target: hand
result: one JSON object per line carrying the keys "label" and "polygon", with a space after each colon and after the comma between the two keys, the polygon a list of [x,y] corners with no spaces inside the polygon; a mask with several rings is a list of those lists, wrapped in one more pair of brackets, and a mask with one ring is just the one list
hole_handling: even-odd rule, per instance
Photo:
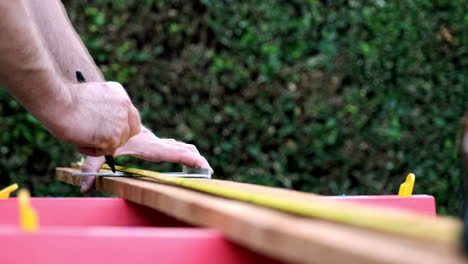
{"label": "hand", "polygon": [[[197,149],[194,145],[187,144],[171,139],[161,139],[154,135],[151,131],[144,127],[142,127],[140,133],[128,140],[127,144],[117,149],[114,156],[130,155],[154,162],[166,161],[167,162],[182,163],[188,166],[205,168],[209,168],[213,174],[213,171],[205,158],[201,156]],[[98,172],[101,168],[105,161],[105,157],[92,157],[88,156],[85,163],[82,168],[82,172]],[[95,176],[87,176],[89,177],[84,177],[81,188],[81,192],[86,192],[92,189],[95,180]]]}
{"label": "hand", "polygon": [[88,83],[74,84],[70,89],[71,99],[69,104],[62,107],[56,107],[49,110],[54,112],[49,114],[54,120],[45,124],[50,124],[49,129],[53,135],[61,140],[76,146],[79,152],[90,156],[113,155],[117,148],[126,144],[131,137],[139,133],[141,126],[140,116],[137,110],[133,105],[124,89],[119,83],[113,82],[90,82]]}

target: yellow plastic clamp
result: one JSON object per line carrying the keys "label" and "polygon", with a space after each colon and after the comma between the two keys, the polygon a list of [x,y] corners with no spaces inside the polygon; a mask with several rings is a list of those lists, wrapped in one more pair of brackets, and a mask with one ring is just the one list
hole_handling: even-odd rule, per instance
{"label": "yellow plastic clamp", "polygon": [[30,206],[30,195],[29,191],[25,189],[21,189],[18,193],[19,211],[20,225],[21,229],[25,232],[34,232],[38,230],[39,226],[38,216],[36,210]]}
{"label": "yellow plastic clamp", "polygon": [[8,199],[10,196],[10,194],[18,189],[18,184],[13,184],[1,190],[0,191],[0,199]]}
{"label": "yellow plastic clamp", "polygon": [[409,173],[406,178],[406,181],[400,185],[400,187],[398,195],[400,197],[409,197],[412,195],[415,182],[415,176],[413,173]]}

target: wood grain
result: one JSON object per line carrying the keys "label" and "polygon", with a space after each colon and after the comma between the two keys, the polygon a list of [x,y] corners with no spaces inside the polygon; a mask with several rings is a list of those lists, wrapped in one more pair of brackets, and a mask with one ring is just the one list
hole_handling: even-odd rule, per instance
{"label": "wood grain", "polygon": [[[268,256],[292,263],[433,263],[468,263],[458,253],[458,244],[446,242],[438,242],[391,235],[314,219],[310,219],[233,200],[226,199],[187,189],[155,182],[126,178],[114,178],[105,177],[97,179],[96,190],[109,193],[152,208],[183,221],[194,225],[215,228],[224,233],[226,237],[234,242]],[[70,176],[76,170],[67,168],[57,168],[56,175],[58,179],[75,185],[80,185],[81,177]]]}
{"label": "wood grain", "polygon": [[[318,218],[330,221],[386,232],[415,237],[435,240],[458,241],[461,233],[461,222],[453,219],[437,219],[425,217],[395,209],[382,208],[377,206],[365,205],[358,205],[350,203],[343,203],[342,201],[305,199],[297,196],[272,194],[271,193],[252,190],[247,190],[231,185],[235,183],[223,181],[227,184],[213,183],[209,180],[199,179],[189,179],[178,177],[173,177],[156,172],[146,170],[116,166],[116,170],[132,174],[139,175],[141,180],[151,180],[194,190],[234,200],[241,201],[269,208],[312,218]],[[261,189],[262,185],[257,187]]]}
{"label": "wood grain", "polygon": [[[310,193],[287,189],[267,186],[244,183],[232,181],[221,180],[215,179],[193,178],[187,180],[191,181],[195,181],[206,184],[215,185],[222,187],[231,187],[240,190],[249,192],[253,192],[262,194],[279,196],[288,197],[292,197],[304,200],[313,199],[319,196],[318,194]],[[132,168],[127,168],[120,166],[116,166],[117,171],[121,171],[125,172],[125,169],[135,170]],[[146,173],[153,174],[156,172],[136,169],[137,170]],[[146,177],[143,179],[147,180],[158,181],[158,178],[154,178],[148,179],[151,177]],[[102,169],[101,172],[112,172],[108,169]],[[168,182],[161,181],[159,182],[166,183]],[[155,173],[158,174],[165,174],[163,173]]]}

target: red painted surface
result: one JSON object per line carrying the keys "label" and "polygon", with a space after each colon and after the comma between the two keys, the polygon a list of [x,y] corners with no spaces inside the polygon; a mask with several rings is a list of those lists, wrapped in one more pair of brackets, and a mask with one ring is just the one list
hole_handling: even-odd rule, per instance
{"label": "red painted surface", "polygon": [[[63,226],[132,226],[187,227],[188,225],[164,214],[150,208],[133,203],[120,198],[32,198],[31,205],[39,211],[41,225],[45,226],[49,225],[54,226],[58,225]],[[396,195],[375,195],[363,196],[323,196],[318,198],[340,200],[356,203],[388,208],[396,208],[421,214],[431,216],[436,216],[435,200],[433,196],[427,195],[414,195],[410,197],[399,197]],[[11,224],[16,225],[18,222],[17,201],[16,197],[5,200],[0,200],[0,224]]]}
{"label": "red painted surface", "polygon": [[[143,226],[187,227],[188,225],[155,210],[125,200],[120,198],[31,198],[31,205],[39,212],[40,222],[42,226],[133,226],[145,227]],[[11,224],[15,225],[18,223],[17,198],[11,198],[6,200],[0,200],[0,224]]]}
{"label": "red painted surface", "polygon": [[387,208],[395,208],[420,214],[428,216],[436,216],[436,211],[435,200],[433,196],[427,195],[413,195],[410,197],[400,197],[397,195],[371,195],[367,196],[364,195],[360,196],[330,196],[320,197],[320,199],[328,199],[341,200],[355,203]]}
{"label": "red painted surface", "polygon": [[174,264],[183,263],[199,264],[222,263],[228,264],[241,263],[279,263],[237,246],[229,242],[218,232],[214,230],[198,228],[161,228],[115,227],[92,227],[88,228],[60,227],[41,227],[37,233],[24,233],[15,226],[0,225],[0,258],[2,263],[28,263],[60,264],[97,263],[125,264],[168,263]]}
{"label": "red painted surface", "polygon": [[[49,264],[102,263],[122,264],[137,263],[194,263],[277,263],[277,262],[236,245],[225,239],[221,233],[215,230],[202,228],[190,228],[185,224],[175,219],[151,209],[117,198],[31,198],[31,205],[39,212],[40,230],[36,233],[25,233],[18,229],[18,219],[17,198],[12,198],[0,201],[0,263],[45,263]],[[374,196],[337,196],[321,197],[317,199],[336,199],[356,203],[392,208],[398,208],[431,216],[436,216],[434,197],[426,195],[416,195],[406,198],[402,198],[395,195],[378,195]]]}
{"label": "red painted surface", "polygon": [[[31,198],[31,204],[37,211],[39,215],[40,227],[37,233],[24,233],[18,227],[18,219],[17,198],[12,198],[0,201],[0,263],[39,263],[47,264],[110,263],[114,264],[185,263],[270,263],[274,264],[279,262],[266,257],[229,242],[219,231],[203,228],[191,228],[179,221],[149,208],[132,203],[119,198]],[[173,226],[168,228],[159,226]]]}

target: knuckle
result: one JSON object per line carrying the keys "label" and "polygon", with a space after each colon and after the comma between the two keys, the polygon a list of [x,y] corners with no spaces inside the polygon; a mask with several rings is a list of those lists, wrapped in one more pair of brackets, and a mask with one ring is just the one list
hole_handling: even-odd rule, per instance
{"label": "knuckle", "polygon": [[120,83],[112,81],[105,82],[108,83],[106,84],[113,88],[118,89],[124,89],[122,85]]}
{"label": "knuckle", "polygon": [[190,155],[193,153],[191,151],[185,148],[180,148],[180,150],[179,150],[182,155]]}
{"label": "knuckle", "polygon": [[182,148],[177,148],[177,150],[176,150],[178,162],[183,162],[184,160],[188,160],[193,153],[193,152],[190,151],[186,149]]}
{"label": "knuckle", "polygon": [[126,143],[127,139],[127,137],[126,139],[122,133],[119,137],[116,137],[111,140],[108,149],[112,152],[120,146],[121,142],[124,144]]}
{"label": "knuckle", "polygon": [[107,137],[106,137],[97,144],[97,148],[103,150],[104,150],[108,149],[111,145],[111,138]]}
{"label": "knuckle", "polygon": [[164,160],[161,154],[159,153],[153,153],[153,155],[151,155],[151,160],[154,162],[160,162]]}
{"label": "knuckle", "polygon": [[125,108],[123,109],[129,109],[132,105],[132,103],[129,97],[127,96],[121,96],[118,101],[119,105]]}
{"label": "knuckle", "polygon": [[187,144],[189,148],[193,150],[197,150],[197,147],[195,145],[191,144]]}

